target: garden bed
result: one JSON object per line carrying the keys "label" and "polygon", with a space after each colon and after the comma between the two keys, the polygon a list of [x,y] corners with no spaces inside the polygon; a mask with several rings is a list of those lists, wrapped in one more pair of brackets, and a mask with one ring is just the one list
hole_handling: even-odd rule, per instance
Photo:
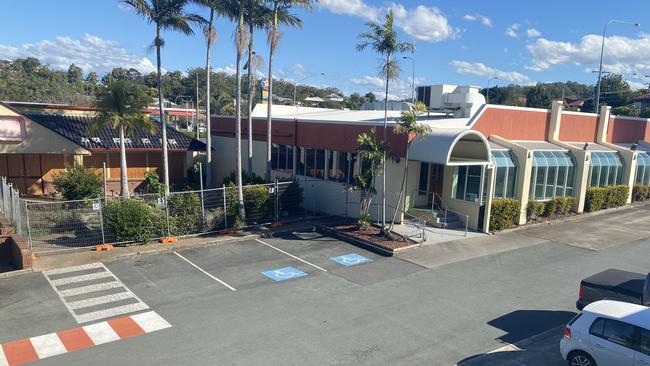
{"label": "garden bed", "polygon": [[341,221],[318,226],[318,229],[324,233],[338,238],[349,243],[385,256],[390,256],[399,251],[418,244],[413,241],[408,239],[395,233],[392,234],[392,240],[382,237],[380,227],[373,225],[366,229],[360,230],[354,221]]}

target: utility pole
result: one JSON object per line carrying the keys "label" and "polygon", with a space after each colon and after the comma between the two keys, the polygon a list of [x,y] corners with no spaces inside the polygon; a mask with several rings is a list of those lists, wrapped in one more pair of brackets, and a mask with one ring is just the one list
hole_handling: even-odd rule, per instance
{"label": "utility pole", "polygon": [[199,90],[198,75],[198,71],[196,74],[196,118],[195,122],[196,126],[196,136],[197,140],[200,140],[200,136],[199,127],[200,123],[198,122],[200,121],[199,116]]}

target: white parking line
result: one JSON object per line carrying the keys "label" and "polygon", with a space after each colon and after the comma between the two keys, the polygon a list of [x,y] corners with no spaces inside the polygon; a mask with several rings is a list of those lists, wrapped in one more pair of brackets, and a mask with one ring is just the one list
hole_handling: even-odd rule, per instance
{"label": "white parking line", "polygon": [[278,251],[282,253],[300,261],[304,263],[320,270],[324,272],[327,272],[327,270],[314,264],[300,258],[283,250],[269,244],[261,240],[257,239],[254,239],[258,242]]}
{"label": "white parking line", "polygon": [[212,275],[195,264],[177,252],[173,253],[182,259],[201,272],[207,276],[220,283],[224,286],[233,291],[237,290],[233,287],[229,285],[220,279]]}

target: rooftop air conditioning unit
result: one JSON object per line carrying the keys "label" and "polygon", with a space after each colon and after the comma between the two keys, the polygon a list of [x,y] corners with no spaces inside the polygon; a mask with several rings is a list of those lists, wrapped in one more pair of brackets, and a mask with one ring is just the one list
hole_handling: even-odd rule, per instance
{"label": "rooftop air conditioning unit", "polygon": [[485,104],[485,97],[479,92],[481,88],[470,86],[460,86],[445,84],[440,85],[420,86],[417,89],[417,100],[425,105],[429,111],[434,111],[453,112],[455,117],[460,118],[465,118],[469,117],[475,113],[481,105]]}

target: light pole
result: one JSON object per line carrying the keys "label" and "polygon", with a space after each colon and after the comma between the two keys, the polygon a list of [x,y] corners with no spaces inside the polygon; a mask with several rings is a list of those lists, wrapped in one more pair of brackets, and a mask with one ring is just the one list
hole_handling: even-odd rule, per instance
{"label": "light pole", "polygon": [[297,102],[296,100],[297,92],[297,87],[298,83],[300,83],[309,79],[316,76],[322,76],[326,75],[322,72],[320,72],[322,73],[309,75],[299,80],[295,83],[294,84],[293,104],[295,107]]}
{"label": "light pole", "polygon": [[486,95],[486,104],[489,104],[489,99],[490,87],[490,83],[492,80],[496,80],[499,78],[495,76],[490,78],[489,78],[487,82]]}
{"label": "light pole", "polygon": [[411,84],[412,104],[415,105],[415,88],[414,84],[415,74],[415,58],[411,56],[403,56],[403,59],[410,59],[412,62],[412,80]]}
{"label": "light pole", "polygon": [[603,31],[601,49],[599,67],[597,87],[596,94],[595,113],[599,115],[599,105],[601,85],[602,76],[603,58],[605,42],[606,32],[609,25],[613,23],[626,24],[634,25],[636,27],[640,27],[640,23],[634,23],[630,22],[611,19],[606,24]]}

